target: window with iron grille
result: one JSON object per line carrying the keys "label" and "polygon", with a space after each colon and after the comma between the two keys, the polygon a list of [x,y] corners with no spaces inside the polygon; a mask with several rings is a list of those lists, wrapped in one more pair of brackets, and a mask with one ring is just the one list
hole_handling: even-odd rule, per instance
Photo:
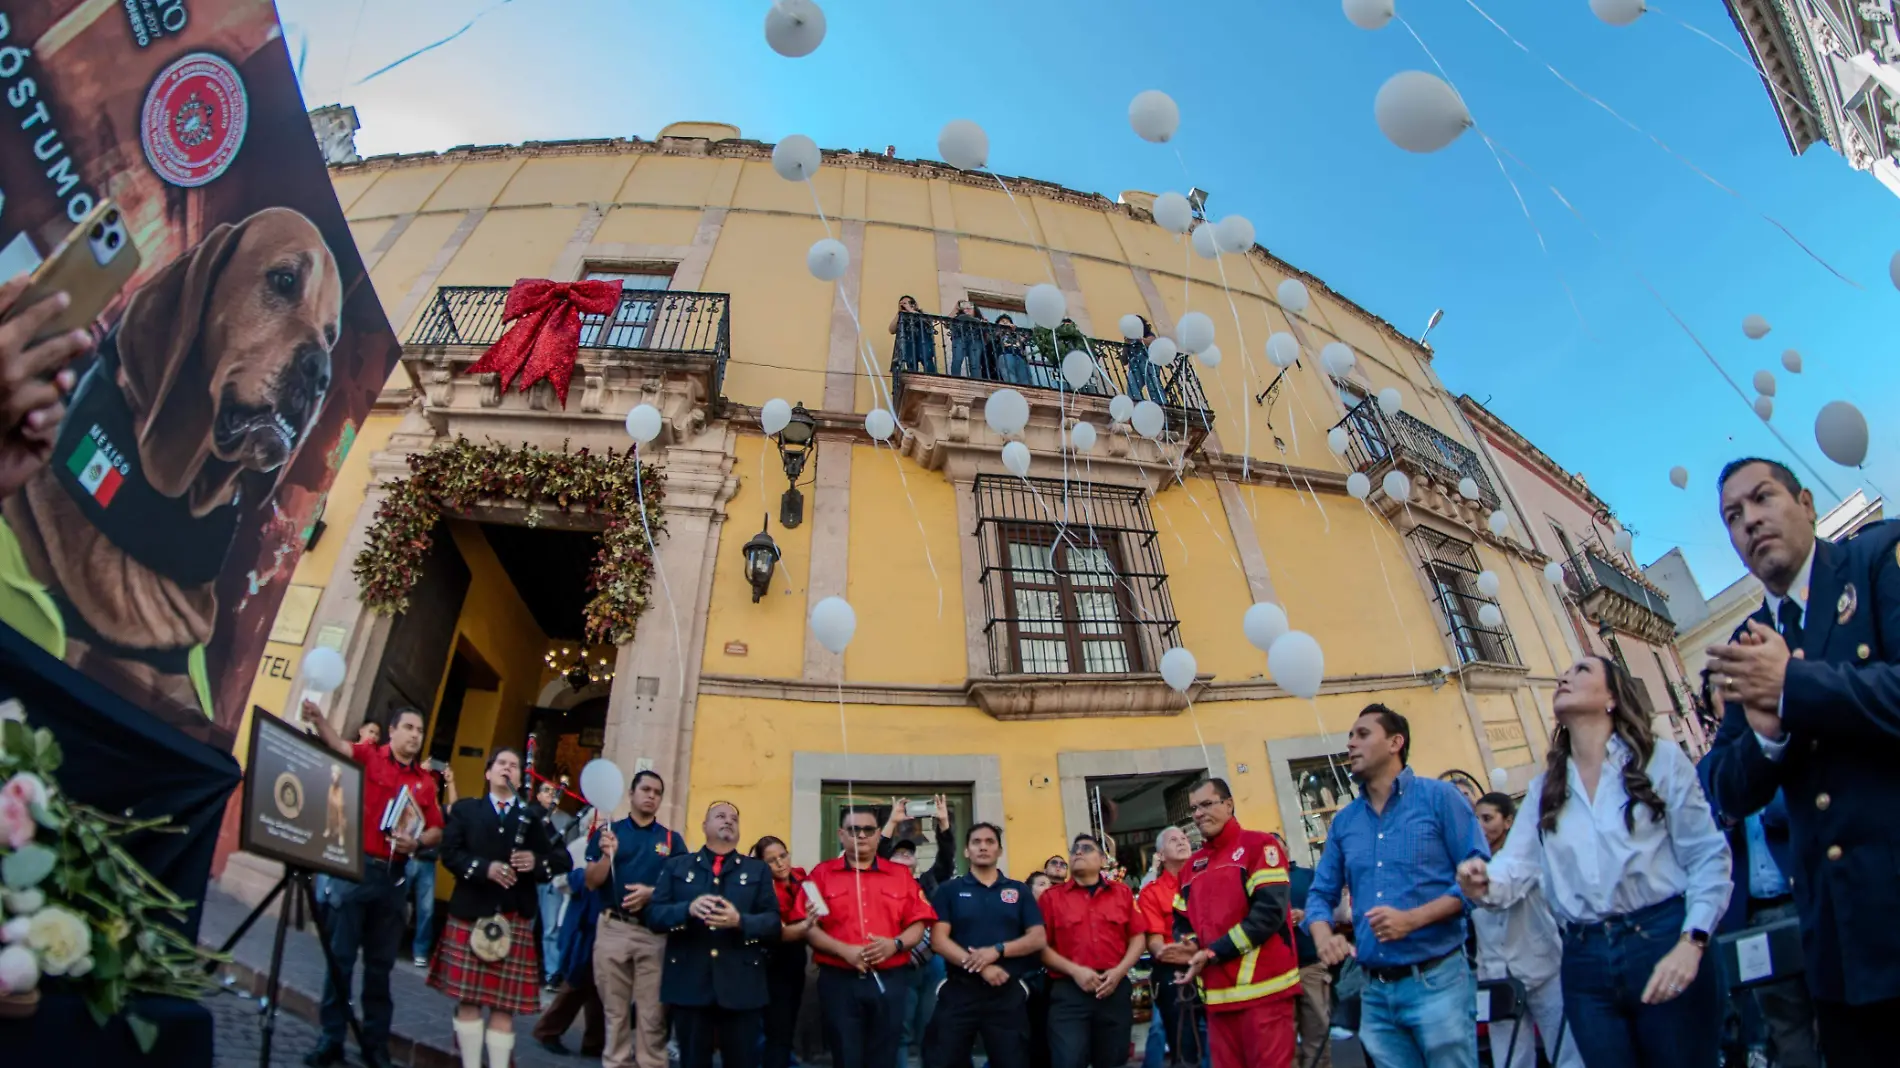
{"label": "window with iron grille", "polygon": [[583,323],[580,342],[583,347],[646,348],[656,312],[658,301],[639,297],[636,292],[663,291],[670,289],[674,271],[674,265],[666,264],[616,269],[589,269],[586,274],[587,280],[623,281],[623,299],[612,315],[603,324]]}
{"label": "window with iron grille", "polygon": [[992,673],[1062,675],[1144,673],[1156,670],[1162,652],[1180,642],[1165,570],[1144,490],[1079,482],[983,475],[974,484],[990,669]]}
{"label": "window with iron grille", "polygon": [[1462,663],[1482,662],[1515,665],[1520,664],[1512,637],[1502,622],[1494,628],[1484,626],[1479,617],[1484,605],[1498,603],[1478,590],[1477,577],[1483,570],[1472,545],[1431,528],[1421,526],[1414,529],[1410,536],[1418,550],[1443,618]]}

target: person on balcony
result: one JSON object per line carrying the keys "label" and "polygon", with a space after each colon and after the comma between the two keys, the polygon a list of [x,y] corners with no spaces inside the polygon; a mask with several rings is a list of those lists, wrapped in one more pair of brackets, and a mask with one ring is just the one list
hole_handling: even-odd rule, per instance
{"label": "person on balcony", "polygon": [[889,329],[896,338],[898,363],[901,370],[936,374],[934,325],[923,316],[915,298],[909,295],[900,296],[897,314],[893,316]]}
{"label": "person on balcony", "polygon": [[999,376],[997,380],[1018,385],[1033,385],[1025,344],[1030,340],[1023,331],[1016,327],[1011,316],[1004,314],[997,317],[996,347]]}
{"label": "person on balcony", "polygon": [[1086,339],[1073,319],[1065,317],[1053,332],[1046,328],[1036,327],[1033,332],[1033,358],[1036,363],[1048,369],[1042,377],[1048,385],[1054,386],[1063,357],[1070,351],[1090,351]]}
{"label": "person on balcony", "polygon": [[958,301],[950,326],[952,352],[950,374],[956,377],[992,378],[986,367],[988,361],[985,352],[988,325],[970,300]]}
{"label": "person on balcony", "polygon": [[1165,405],[1166,400],[1158,369],[1148,359],[1148,347],[1157,337],[1152,325],[1145,317],[1137,316],[1141,321],[1143,334],[1139,341],[1131,340],[1123,347],[1127,366],[1128,394],[1132,400],[1150,399],[1156,403]]}

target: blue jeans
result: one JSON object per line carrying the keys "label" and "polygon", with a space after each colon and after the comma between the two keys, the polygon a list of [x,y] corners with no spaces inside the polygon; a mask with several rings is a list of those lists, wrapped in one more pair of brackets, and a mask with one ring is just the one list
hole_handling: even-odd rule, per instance
{"label": "blue jeans", "polygon": [[[361,997],[363,1053],[386,1053],[393,1012],[389,981],[403,935],[404,891],[386,861],[366,860],[363,882],[330,879],[331,906],[327,917],[331,953],[345,975],[354,971],[359,949],[363,958]],[[320,1011],[323,1047],[342,1050],[348,1026],[348,992],[339,993],[326,974]]]}
{"label": "blue jeans", "polygon": [[1139,401],[1145,398],[1165,406],[1167,402],[1163,388],[1159,369],[1144,356],[1132,361],[1128,368],[1128,383],[1129,395],[1132,400]]}
{"label": "blue jeans", "polygon": [[906,1000],[902,1028],[902,1043],[905,1048],[916,1045],[927,1053],[929,1048],[925,1043],[925,1030],[934,1013],[938,986],[946,979],[946,965],[943,958],[933,955],[925,965],[913,968],[912,983]]}
{"label": "blue jeans", "polygon": [[424,859],[411,858],[406,862],[405,871],[406,884],[414,891],[416,932],[412,944],[413,957],[426,958],[430,955],[435,935],[433,921],[437,864],[434,858]]}
{"label": "blue jeans", "polygon": [[1685,913],[1683,899],[1678,897],[1601,923],[1571,928],[1564,933],[1561,975],[1568,1029],[1587,1065],[1625,1065],[1631,1068],[1714,1068],[1718,1061],[1721,1008],[1715,961],[1704,961],[1695,978],[1681,995],[1657,1005],[1642,1004],[1642,993],[1656,964],[1679,944]]}
{"label": "blue jeans", "polygon": [[554,976],[560,974],[560,926],[559,921],[564,897],[555,883],[547,883],[537,886],[538,911],[543,933],[542,939],[541,964],[544,975]]}
{"label": "blue jeans", "polygon": [[956,377],[986,377],[983,340],[972,329],[952,327],[952,350],[950,374]]}
{"label": "blue jeans", "polygon": [[1370,1059],[1381,1068],[1476,1068],[1479,1062],[1476,1038],[1476,983],[1461,951],[1432,966],[1396,981],[1383,981],[1369,976],[1363,993],[1359,1037]]}

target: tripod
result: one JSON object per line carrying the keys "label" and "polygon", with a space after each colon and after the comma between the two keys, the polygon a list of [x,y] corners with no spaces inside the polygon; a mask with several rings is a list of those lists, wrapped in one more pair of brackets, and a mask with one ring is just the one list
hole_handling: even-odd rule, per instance
{"label": "tripod", "polygon": [[269,1068],[281,986],[281,968],[287,932],[291,926],[301,927],[303,912],[307,906],[314,921],[331,984],[342,998],[351,1031],[355,1036],[359,1049],[363,1048],[363,1037],[360,1024],[349,1005],[350,977],[333,956],[314,887],[314,873],[307,869],[286,865],[285,874],[220,947],[220,955],[228,955],[249,930],[265,913],[282,893],[285,897],[278,919],[267,975],[259,1061],[260,1068]]}

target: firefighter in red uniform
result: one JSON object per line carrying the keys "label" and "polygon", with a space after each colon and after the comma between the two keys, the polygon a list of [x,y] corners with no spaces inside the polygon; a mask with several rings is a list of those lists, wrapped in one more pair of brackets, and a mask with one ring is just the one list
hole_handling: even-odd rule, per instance
{"label": "firefighter in red uniform", "polygon": [[1289,888],[1284,845],[1276,835],[1243,830],[1235,818],[1230,789],[1224,780],[1213,777],[1190,794],[1190,811],[1205,840],[1181,874],[1181,889],[1175,905],[1175,929],[1178,940],[1194,939],[1198,947],[1179,983],[1199,979],[1208,1022],[1208,1038],[1213,1068],[1288,1068],[1295,1053],[1295,1000],[1300,993],[1298,963],[1289,923]]}

